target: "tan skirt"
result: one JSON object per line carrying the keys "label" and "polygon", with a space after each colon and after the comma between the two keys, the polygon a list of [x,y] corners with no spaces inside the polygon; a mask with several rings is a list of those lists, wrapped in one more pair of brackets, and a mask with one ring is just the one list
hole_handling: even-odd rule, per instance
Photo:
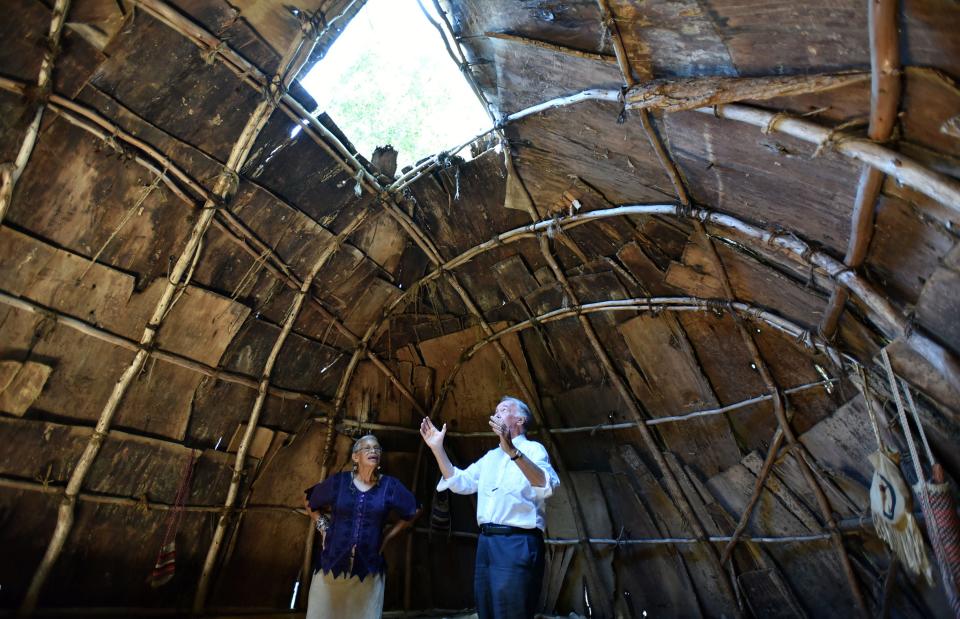
{"label": "tan skirt", "polygon": [[379,619],[382,614],[384,595],[385,579],[383,574],[371,574],[364,577],[363,581],[355,576],[349,578],[342,576],[334,578],[333,574],[319,571],[313,576],[309,592],[306,619]]}

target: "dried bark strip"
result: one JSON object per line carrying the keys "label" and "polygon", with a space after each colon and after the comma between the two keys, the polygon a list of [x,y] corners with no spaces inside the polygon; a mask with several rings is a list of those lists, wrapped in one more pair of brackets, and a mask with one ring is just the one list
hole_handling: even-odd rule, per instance
{"label": "dried bark strip", "polygon": [[[36,87],[40,100],[33,118],[27,129],[16,158],[11,169],[4,171],[4,176],[0,190],[0,225],[12,201],[15,187],[29,161],[39,135],[39,130],[46,104],[44,98],[50,89],[55,59],[60,49],[60,39],[70,5],[70,0],[56,0],[52,13],[52,17],[46,41],[46,51],[43,57]],[[11,164],[3,164],[5,168]]]}
{"label": "dried bark strip", "polygon": [[[250,152],[260,131],[266,124],[276,105],[271,97],[258,104],[233,147],[223,172],[218,176],[211,199],[206,201],[180,256],[172,268],[161,296],[139,342],[141,348],[116,384],[99,417],[96,427],[70,476],[58,514],[55,530],[20,608],[21,614],[32,614],[43,586],[62,550],[73,524],[76,498],[108,432],[113,417],[129,387],[142,368],[164,319],[184,288],[188,283],[201,252],[203,238],[222,202],[232,197],[237,187],[237,174]],[[299,38],[282,62],[278,80],[282,80],[287,66],[300,47]]]}
{"label": "dried bark strip", "polygon": [[[142,345],[135,341],[23,298],[0,291],[0,303],[24,311],[36,314],[91,337],[130,351],[137,352],[143,349]],[[154,347],[146,350],[149,356],[173,365],[219,380],[257,390],[259,383],[255,378],[236,372],[220,369],[179,354]],[[273,386],[269,386],[268,394],[283,399],[305,402],[325,411],[333,410],[329,403],[311,394]]]}
{"label": "dried bark strip", "polygon": [[[871,49],[871,111],[868,138],[882,143],[890,138],[895,124],[900,101],[901,75],[899,53],[899,40],[896,17],[898,4],[895,0],[881,0],[868,3],[869,28]],[[848,267],[858,269],[865,261],[870,242],[873,236],[874,214],[884,179],[884,174],[875,168],[862,165],[852,217],[851,233],[844,261]],[[835,335],[849,294],[845,288],[839,286],[834,288],[820,324],[819,331],[824,337],[831,338]]]}

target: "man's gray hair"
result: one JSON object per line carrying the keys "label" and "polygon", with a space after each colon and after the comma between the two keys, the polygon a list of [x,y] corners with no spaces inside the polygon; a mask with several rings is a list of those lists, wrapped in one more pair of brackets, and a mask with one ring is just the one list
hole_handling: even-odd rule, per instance
{"label": "man's gray hair", "polygon": [[499,403],[508,402],[513,404],[520,415],[524,417],[523,430],[525,435],[533,426],[534,420],[531,412],[528,406],[523,401],[511,396],[504,396]]}

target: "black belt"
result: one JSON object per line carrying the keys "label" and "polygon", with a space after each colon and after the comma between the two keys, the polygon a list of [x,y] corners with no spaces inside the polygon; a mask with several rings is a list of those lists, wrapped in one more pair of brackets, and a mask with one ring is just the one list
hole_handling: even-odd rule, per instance
{"label": "black belt", "polygon": [[492,524],[486,523],[480,525],[481,533],[485,535],[512,535],[517,534],[521,535],[542,536],[542,531],[538,528],[534,528],[530,529],[517,527],[506,525]]}

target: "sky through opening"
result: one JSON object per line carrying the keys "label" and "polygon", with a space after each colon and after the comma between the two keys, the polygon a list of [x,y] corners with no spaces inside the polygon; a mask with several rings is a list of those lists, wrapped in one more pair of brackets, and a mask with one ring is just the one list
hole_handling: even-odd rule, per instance
{"label": "sky through opening", "polygon": [[[492,122],[444,46],[440,34],[426,19],[415,0],[368,0],[331,47],[326,56],[311,69],[300,82],[318,103],[318,110],[328,114],[363,156],[369,159],[377,146],[392,144],[398,152],[398,170],[425,157],[458,145],[489,128]],[[424,4],[435,17],[431,0],[424,0]]]}

